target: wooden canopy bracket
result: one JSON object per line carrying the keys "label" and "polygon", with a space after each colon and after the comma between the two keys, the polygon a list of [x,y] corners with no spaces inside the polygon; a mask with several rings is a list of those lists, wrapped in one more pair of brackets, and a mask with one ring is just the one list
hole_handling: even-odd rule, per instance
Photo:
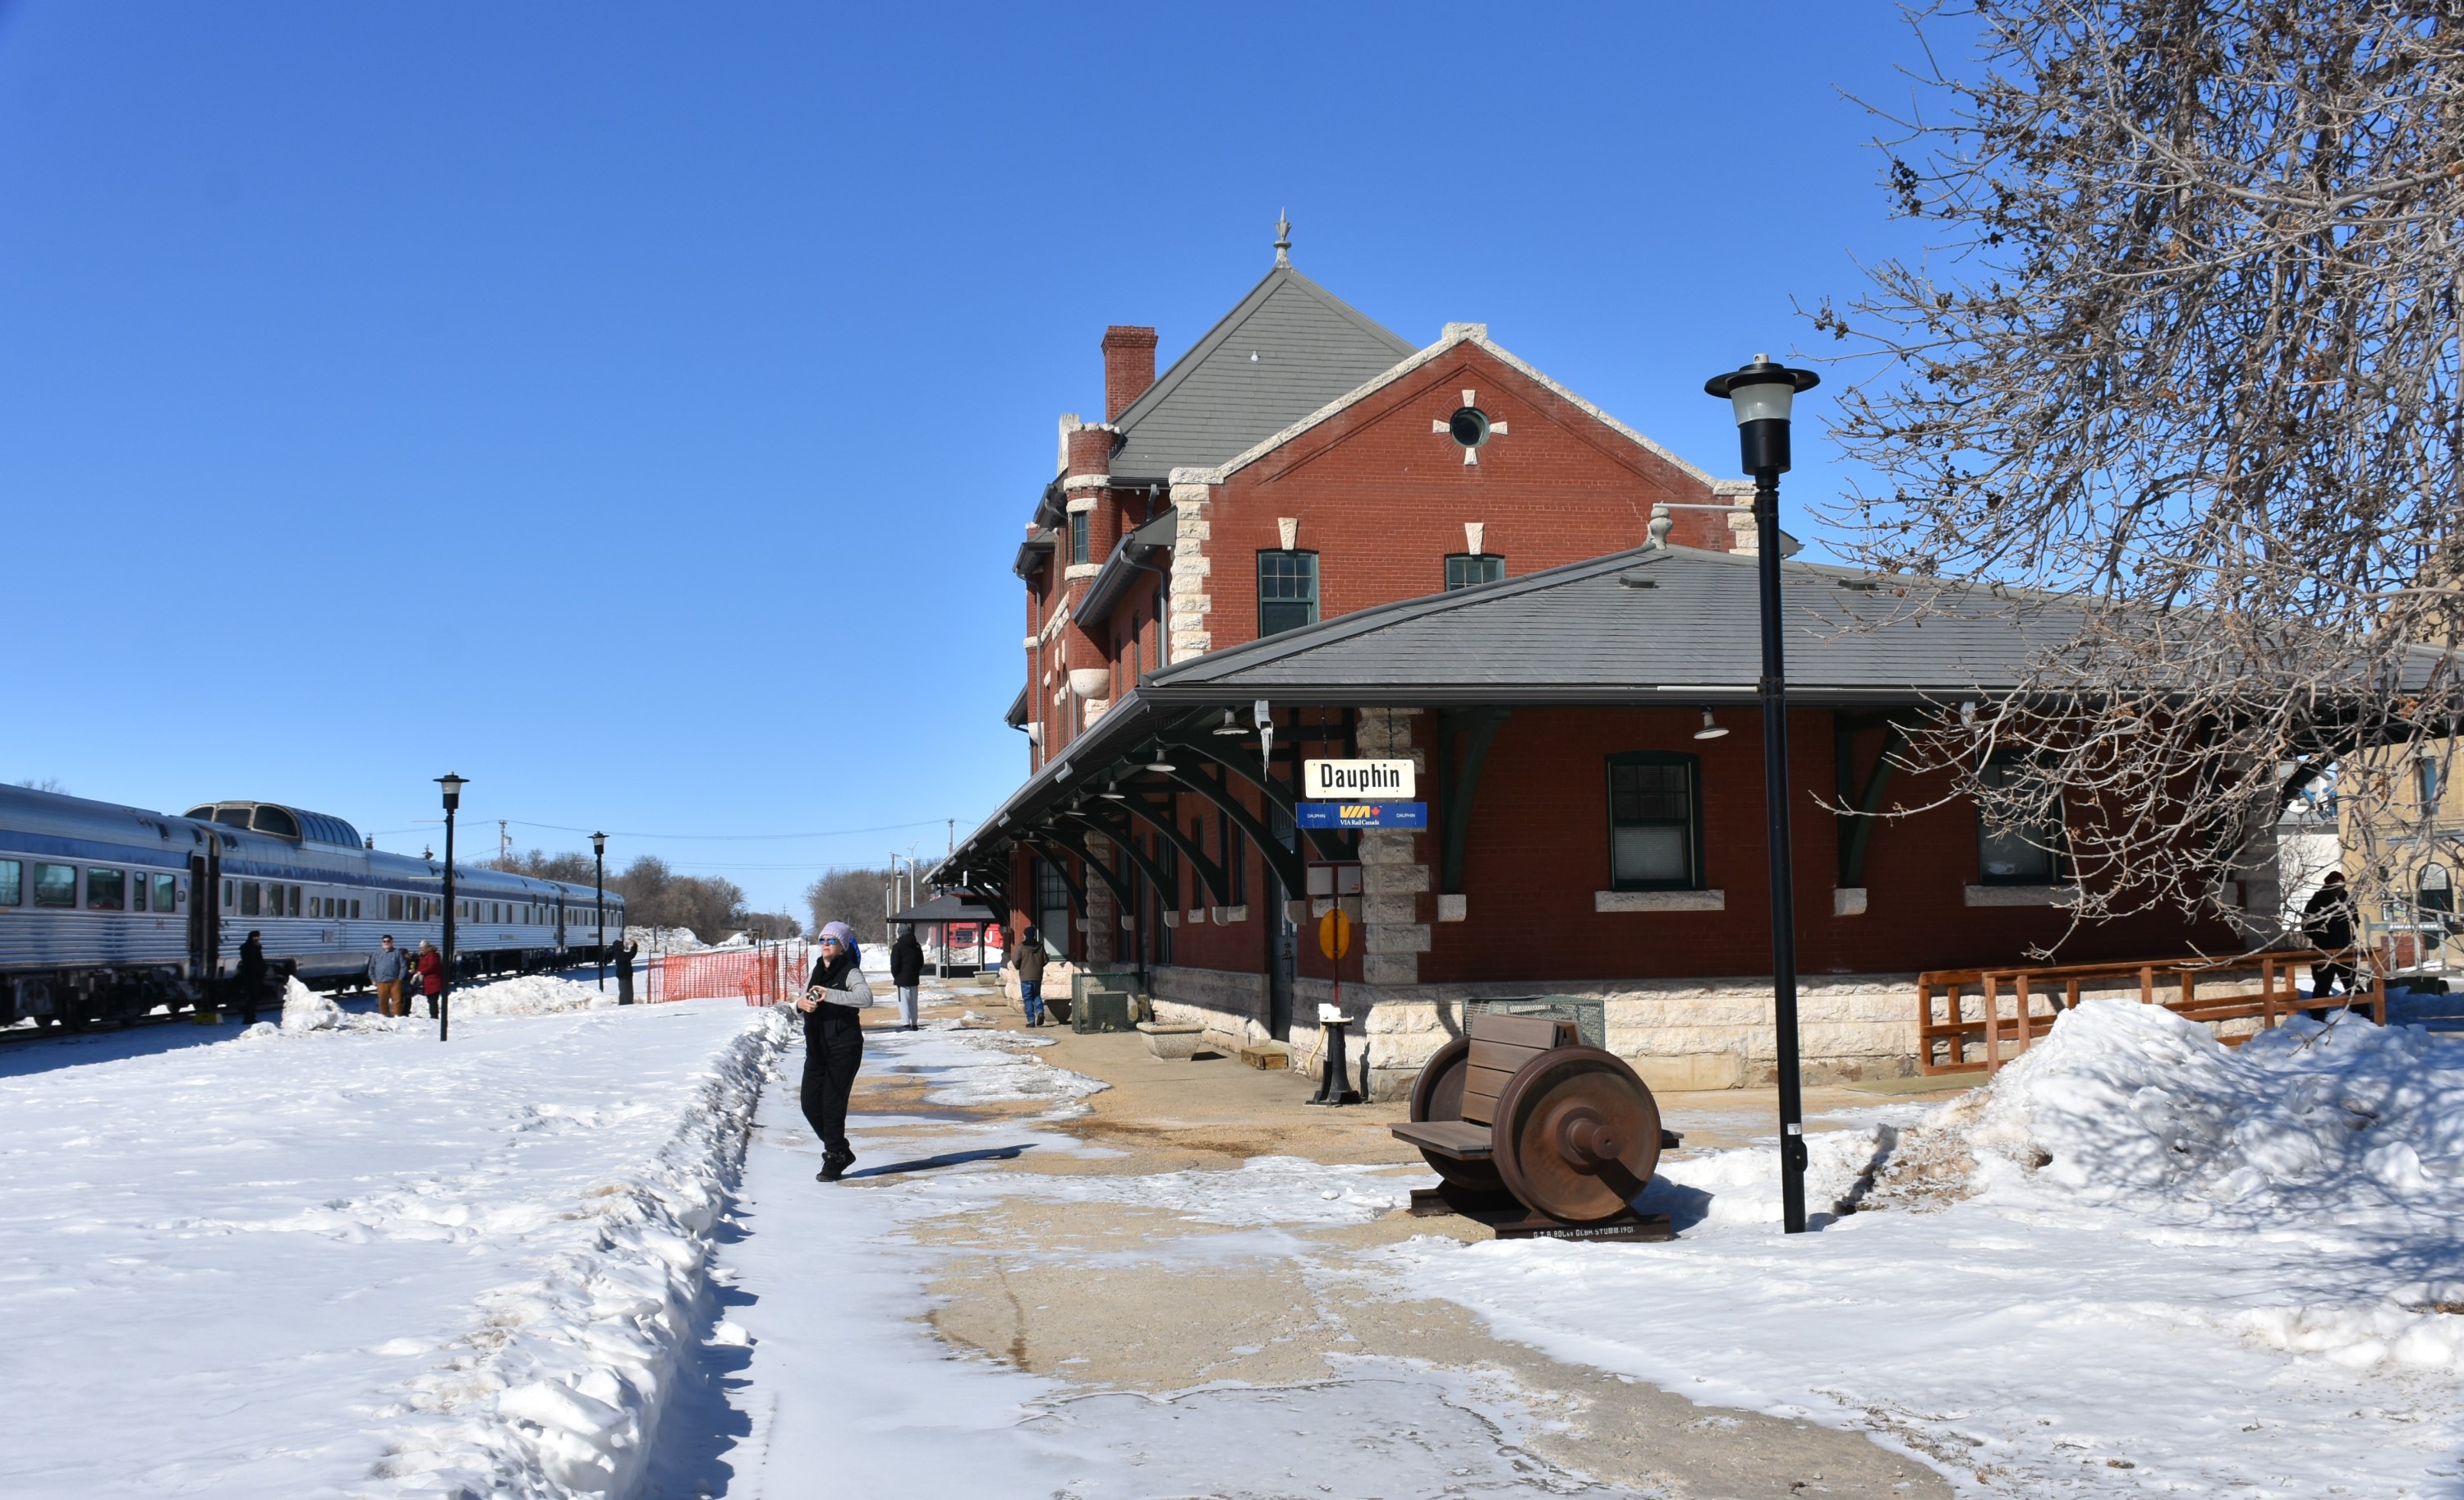
{"label": "wooden canopy bracket", "polygon": [[[1906,743],[1904,727],[1897,718],[1886,716],[1869,721],[1841,714],[1835,717],[1835,753],[1840,802],[1854,804],[1855,812],[1838,814],[1838,886],[1853,889],[1865,885],[1864,869],[1873,828],[1880,815],[1883,797],[1897,768],[1895,755]],[[1886,731],[1879,756],[1861,790],[1855,789],[1854,737],[1859,730],[1877,722]]]}
{"label": "wooden canopy bracket", "polygon": [[[1260,850],[1261,855],[1290,894],[1307,892],[1306,865],[1296,851],[1287,849],[1224,786],[1214,783],[1191,767],[1181,766],[1168,776],[1171,781],[1220,807]],[[1177,741],[1175,747],[1205,754],[1194,747]]]}
{"label": "wooden canopy bracket", "polygon": [[[1207,744],[1185,735],[1167,737],[1163,742],[1200,759],[1209,760],[1258,787],[1260,792],[1297,823],[1297,807],[1291,792],[1272,777],[1263,761],[1242,750]],[[1300,834],[1315,847],[1321,859],[1342,862],[1351,860],[1352,852],[1341,839],[1326,829],[1300,829]],[[1188,778],[1176,773],[1175,778],[1217,800],[1221,806],[1236,800],[1190,783]],[[1306,891],[1305,877],[1287,877],[1287,890]],[[1252,834],[1265,848],[1282,847],[1271,835]],[[1293,869],[1297,872],[1302,867],[1296,862]]]}
{"label": "wooden canopy bracket", "polygon": [[1063,883],[1079,916],[1084,917],[1087,914],[1086,893],[1083,883],[1071,875],[1066,864],[1039,843],[1033,836],[1023,836],[1019,842],[1057,874]]}
{"label": "wooden canopy bracket", "polygon": [[[1080,836],[1047,824],[1040,832],[1040,836],[1047,838],[1078,857],[1084,868],[1099,878],[1111,889],[1125,910],[1135,911],[1134,889],[1111,870],[1107,863],[1093,856]],[[1082,889],[1081,915],[1085,916]]]}
{"label": "wooden canopy bracket", "polygon": [[1062,814],[1084,827],[1104,835],[1122,848],[1133,864],[1137,866],[1156,892],[1161,905],[1168,908],[1177,904],[1178,895],[1175,882],[1159,864],[1141,848],[1134,836],[1134,829],[1125,826],[1107,824],[1085,811]]}
{"label": "wooden canopy bracket", "polygon": [[[1136,818],[1152,827],[1186,859],[1220,905],[1232,905],[1227,870],[1206,856],[1201,847],[1175,825],[1168,805],[1160,810],[1141,798],[1127,797],[1120,805],[1129,816]],[[1158,879],[1158,890],[1165,890],[1165,882]]]}

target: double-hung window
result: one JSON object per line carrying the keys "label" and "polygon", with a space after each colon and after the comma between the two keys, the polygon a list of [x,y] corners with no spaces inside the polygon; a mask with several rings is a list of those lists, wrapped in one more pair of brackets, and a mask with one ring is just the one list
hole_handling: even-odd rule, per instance
{"label": "double-hung window", "polygon": [[1608,757],[1608,780],[1612,889],[1619,891],[1693,890],[1703,888],[1702,827],[1699,758],[1685,753],[1628,752]]}
{"label": "double-hung window", "polygon": [[1258,555],[1258,634],[1264,637],[1317,623],[1319,616],[1319,585],[1318,554],[1305,551],[1263,550]]}
{"label": "double-hung window", "polygon": [[[1979,871],[1981,884],[2035,886],[2059,884],[2059,856],[2063,841],[2058,821],[1996,827],[1980,806],[1978,824]],[[1997,758],[1987,764],[1980,779],[1987,788],[2022,791],[2031,775],[2025,762],[2013,758]]]}
{"label": "double-hung window", "polygon": [[1068,562],[1072,564],[1081,564],[1090,562],[1090,544],[1089,530],[1091,512],[1085,510],[1071,511],[1067,516]]}

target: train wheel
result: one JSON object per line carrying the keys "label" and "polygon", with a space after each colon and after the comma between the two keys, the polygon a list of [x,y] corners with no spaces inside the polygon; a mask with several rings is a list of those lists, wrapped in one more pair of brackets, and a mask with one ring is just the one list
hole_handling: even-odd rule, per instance
{"label": "train wheel", "polygon": [[1568,1224],[1595,1223],[1617,1217],[1641,1191],[1653,1174],[1661,1147],[1661,1116],[1649,1090],[1623,1060],[1598,1048],[1560,1048],[1539,1054],[1516,1072],[1500,1094],[1493,1125],[1493,1162],[1506,1186],[1523,1202],[1541,1213]]}
{"label": "train wheel", "polygon": [[[1414,1122],[1460,1120],[1470,1046],[1468,1038],[1457,1038],[1440,1048],[1416,1079],[1410,1101],[1410,1117]],[[1447,1182],[1469,1191],[1493,1194],[1507,1190],[1493,1161],[1464,1161],[1422,1149],[1423,1160]]]}

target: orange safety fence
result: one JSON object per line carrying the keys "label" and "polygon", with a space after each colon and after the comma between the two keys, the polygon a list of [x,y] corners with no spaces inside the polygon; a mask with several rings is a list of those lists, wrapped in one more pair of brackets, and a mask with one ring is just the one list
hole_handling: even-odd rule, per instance
{"label": "orange safety fence", "polygon": [[647,962],[645,998],[648,1003],[738,996],[749,1005],[771,1006],[801,994],[812,963],[807,944],[798,939],[739,948],[652,956]]}

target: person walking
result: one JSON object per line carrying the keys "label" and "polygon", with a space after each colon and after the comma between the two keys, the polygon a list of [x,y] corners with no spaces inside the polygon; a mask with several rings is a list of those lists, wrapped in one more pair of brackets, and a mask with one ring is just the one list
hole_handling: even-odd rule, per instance
{"label": "person walking", "polygon": [[267,966],[262,948],[260,930],[250,930],[240,948],[234,977],[246,1025],[253,1026],[257,1023],[259,1006],[267,975]]}
{"label": "person walking", "polygon": [[444,967],[440,953],[431,941],[422,940],[416,963],[419,989],[425,995],[429,1020],[438,1019],[444,984]]}
{"label": "person walking", "polygon": [[[2303,908],[2303,933],[2309,943],[2325,954],[2327,961],[2312,963],[2313,1002],[2325,1002],[2340,980],[2348,997],[2352,994],[2356,968],[2353,961],[2354,910],[2348,886],[2342,871],[2331,871]],[[2326,1021],[2334,1009],[2321,1004],[2307,1013],[2315,1020]]]}
{"label": "person walking", "polygon": [[407,1013],[403,998],[403,981],[407,968],[407,955],[396,947],[392,935],[381,936],[381,947],[371,960],[370,976],[377,997],[381,1016],[392,1017]]}
{"label": "person walking", "polygon": [[1019,942],[1014,945],[1012,963],[1019,978],[1022,1005],[1029,1026],[1040,1026],[1045,1024],[1041,988],[1046,959],[1038,927],[1026,926]]}
{"label": "person walking", "polygon": [[917,1029],[920,1000],[920,982],[924,960],[922,947],[915,937],[913,924],[905,924],[891,950],[890,970],[905,1029],[913,1031]]}
{"label": "person walking", "polygon": [[795,1003],[805,1018],[806,1056],[801,1093],[802,1110],[825,1147],[824,1165],[816,1180],[826,1182],[839,1180],[856,1158],[845,1136],[848,1099],[863,1054],[860,1010],[872,1003],[872,994],[861,968],[861,955],[848,925],[835,920],[824,926],[818,944],[820,952],[804,994]]}

